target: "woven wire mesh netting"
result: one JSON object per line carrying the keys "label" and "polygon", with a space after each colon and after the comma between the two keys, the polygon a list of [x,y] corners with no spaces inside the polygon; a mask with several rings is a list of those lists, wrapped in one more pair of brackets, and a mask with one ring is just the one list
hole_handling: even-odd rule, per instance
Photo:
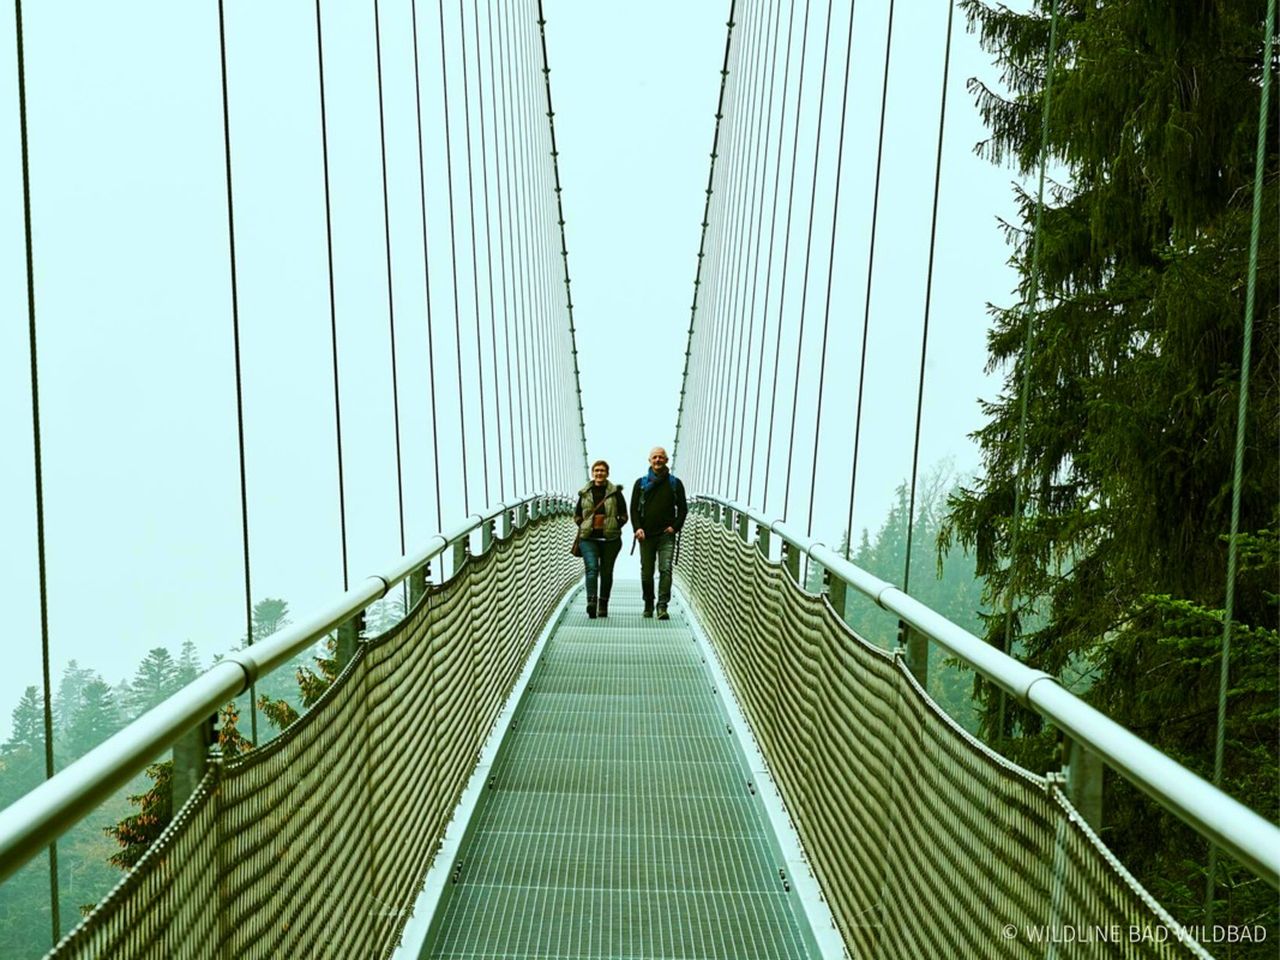
{"label": "woven wire mesh netting", "polygon": [[[965,732],[929,699],[903,664],[854,635],[821,596],[807,595],[787,573],[706,512],[699,505],[686,528],[676,577],[719,657],[764,754],[851,956],[885,958],[1198,957],[1208,956],[1135,881],[1050,783],[1000,757]],[[1169,936],[1164,943],[1132,938],[1131,929]]]}
{"label": "woven wire mesh netting", "polygon": [[434,587],[397,627],[362,646],[313,709],[266,746],[211,769],[192,797],[134,870],[50,955],[60,957],[178,958],[385,957],[393,951],[448,819],[495,719],[551,611],[581,570],[567,549],[573,526],[567,517],[549,516],[524,526],[463,566],[449,582]]}

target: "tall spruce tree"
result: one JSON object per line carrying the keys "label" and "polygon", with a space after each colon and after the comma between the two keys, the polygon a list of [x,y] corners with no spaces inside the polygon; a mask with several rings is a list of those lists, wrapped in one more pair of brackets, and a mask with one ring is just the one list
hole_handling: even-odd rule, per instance
{"label": "tall spruce tree", "polygon": [[0,745],[0,808],[5,807],[35,787],[45,778],[45,766],[43,716],[43,698],[35,686],[28,686],[11,714],[11,734],[7,741]]}
{"label": "tall spruce tree", "polygon": [[188,639],[183,642],[176,668],[176,683],[180,686],[184,686],[197,678],[202,671],[198,652],[193,641]]}
{"label": "tall spruce tree", "polygon": [[[1212,772],[1225,578],[1263,56],[1265,0],[1220,0],[1211,3],[1059,0],[1058,45],[1047,118],[1047,161],[1055,178],[1042,211],[1038,276],[1032,276],[1036,197],[1018,190],[1022,221],[1007,227],[1021,281],[1018,302],[994,309],[988,364],[1006,376],[979,432],[984,469],[975,483],[954,496],[939,547],[958,541],[973,551],[996,610],[1010,597],[1026,659],[1051,673],[1084,666],[1094,679],[1087,695],[1100,708],[1207,777]],[[1263,212],[1241,509],[1245,556],[1237,588],[1224,787],[1271,818],[1276,818],[1277,459],[1280,238],[1276,216],[1280,167],[1274,115],[1265,148]],[[965,13],[999,66],[1006,95],[975,79],[970,85],[991,135],[978,149],[997,163],[1010,159],[1024,178],[1039,172],[1051,6],[1043,0],[1025,14],[994,4],[965,0]],[[1108,784],[1104,836],[1127,864],[1183,919],[1196,919],[1205,846],[1118,781]],[[1237,871],[1224,884],[1229,903],[1217,919],[1275,918],[1274,897]],[[1034,716],[1008,712],[1009,750],[1035,765],[1049,762]],[[1019,458],[1023,374],[1028,384],[1025,459]],[[988,639],[1002,644],[1006,621],[998,614],[988,621]],[[1015,554],[1013,533],[1016,484],[1024,507]],[[997,711],[986,714],[987,732],[995,733]]]}
{"label": "tall spruce tree", "polygon": [[273,634],[284,627],[290,624],[288,604],[284,599],[267,597],[255,603],[252,610],[252,628],[255,641],[259,641]]}
{"label": "tall spruce tree", "polygon": [[69,724],[65,734],[65,745],[68,761],[77,759],[119,730],[124,724],[111,687],[98,676],[94,675],[81,690],[80,704]]}
{"label": "tall spruce tree", "polygon": [[145,658],[139,665],[130,686],[128,706],[131,716],[136,717],[155,706],[179,689],[179,667],[166,647],[158,647],[150,650]]}
{"label": "tall spruce tree", "polygon": [[55,728],[55,734],[64,732],[71,722],[79,707],[83,689],[95,676],[92,670],[80,667],[77,660],[72,659],[67,664],[60,679],[57,692],[54,697],[53,712]]}

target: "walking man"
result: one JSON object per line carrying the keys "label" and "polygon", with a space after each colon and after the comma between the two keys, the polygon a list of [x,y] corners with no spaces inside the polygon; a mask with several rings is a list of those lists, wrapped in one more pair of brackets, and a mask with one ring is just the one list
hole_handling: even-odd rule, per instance
{"label": "walking man", "polygon": [[687,515],[687,503],[683,483],[668,470],[668,458],[664,447],[655,447],[650,452],[648,473],[636,481],[632,491],[630,515],[641,550],[641,577],[645,618],[653,617],[655,609],[653,579],[656,558],[659,574],[656,614],[658,619],[667,621],[672,582],[672,566],[677,536]]}

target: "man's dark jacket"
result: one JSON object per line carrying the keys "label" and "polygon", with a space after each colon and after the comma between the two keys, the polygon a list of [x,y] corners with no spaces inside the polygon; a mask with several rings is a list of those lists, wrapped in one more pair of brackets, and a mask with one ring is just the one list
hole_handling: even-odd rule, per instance
{"label": "man's dark jacket", "polygon": [[632,490],[630,516],[634,529],[644,530],[646,538],[662,535],[669,526],[678,534],[687,516],[688,510],[684,486],[680,480],[668,473],[652,484],[646,492],[643,488],[643,477],[636,481]]}

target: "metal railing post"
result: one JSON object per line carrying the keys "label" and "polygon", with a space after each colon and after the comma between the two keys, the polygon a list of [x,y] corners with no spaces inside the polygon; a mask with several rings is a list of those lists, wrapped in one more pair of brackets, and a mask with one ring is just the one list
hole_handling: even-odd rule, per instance
{"label": "metal railing post", "polygon": [[1094,831],[1099,832],[1102,826],[1103,787],[1103,765],[1101,759],[1071,738],[1064,738],[1063,751],[1065,784],[1067,797],[1075,808]]}
{"label": "metal railing post", "polygon": [[409,574],[408,581],[408,600],[409,610],[414,609],[426,593],[430,574],[430,561]]}
{"label": "metal railing post", "polygon": [[172,811],[177,812],[193,793],[203,777],[209,757],[209,748],[216,742],[215,723],[216,717],[210,715],[173,743],[172,804]]}
{"label": "metal railing post", "polygon": [[929,646],[927,637],[912,628],[903,621],[899,619],[897,641],[904,652],[904,660],[909,670],[923,689],[927,690]]}
{"label": "metal railing post", "polygon": [[740,512],[737,518],[737,532],[740,539],[745,543],[749,543],[749,518],[745,512]]}
{"label": "metal railing post", "polygon": [[351,618],[339,625],[337,633],[337,641],[335,653],[339,671],[354,657],[358,645],[363,638],[365,630],[365,616],[364,611],[360,611]]}
{"label": "metal railing post", "polygon": [[527,504],[521,503],[516,510],[515,522],[517,527],[523,528],[528,522],[528,511]]}
{"label": "metal railing post", "polygon": [[766,560],[770,559],[771,541],[771,531],[765,524],[757,524],[756,529],[756,546]]}
{"label": "metal railing post", "polygon": [[845,621],[847,602],[847,585],[844,580],[834,574],[828,569],[824,569],[824,578],[825,588],[830,604],[841,620]]}
{"label": "metal railing post", "polygon": [[470,555],[470,540],[469,535],[460,538],[453,543],[453,575],[456,576],[464,567]]}
{"label": "metal railing post", "polygon": [[491,519],[482,523],[481,528],[481,554],[487,554],[492,546],[494,538],[494,530],[495,520]]}
{"label": "metal railing post", "polygon": [[792,544],[788,542],[784,541],[782,547],[782,556],[783,564],[797,585],[801,583],[800,565],[801,551]]}

